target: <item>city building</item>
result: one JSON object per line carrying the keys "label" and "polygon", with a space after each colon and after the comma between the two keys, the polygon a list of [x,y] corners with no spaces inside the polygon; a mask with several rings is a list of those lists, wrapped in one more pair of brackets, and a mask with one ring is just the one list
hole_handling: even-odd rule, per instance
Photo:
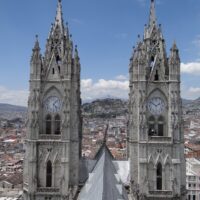
{"label": "city building", "polygon": [[200,161],[194,158],[187,158],[186,161],[186,186],[188,191],[187,198],[189,200],[200,200]]}

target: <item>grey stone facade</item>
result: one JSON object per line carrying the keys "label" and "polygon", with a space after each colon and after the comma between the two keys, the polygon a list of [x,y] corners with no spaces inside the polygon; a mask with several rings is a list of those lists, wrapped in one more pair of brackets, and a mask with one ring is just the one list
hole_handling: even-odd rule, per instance
{"label": "grey stone facade", "polygon": [[[91,199],[96,196],[96,191],[100,192],[99,199],[105,199],[105,190],[108,194],[106,199],[113,199],[117,198],[134,200],[143,199],[154,200],[159,199],[177,199],[185,200],[185,176],[184,139],[182,127],[182,118],[180,88],[180,61],[178,48],[174,42],[169,58],[167,57],[165,43],[162,33],[161,26],[157,26],[155,11],[155,1],[151,0],[151,6],[149,23],[145,27],[144,37],[138,41],[130,61],[129,125],[128,130],[129,145],[128,147],[130,163],[130,190],[125,191],[125,187],[117,174],[117,168],[114,164],[106,146],[101,149],[106,150],[99,159],[87,161],[81,158],[81,121],[80,74],[80,65],[77,47],[74,48],[68,28],[63,21],[61,0],[58,0],[57,12],[55,21],[51,28],[47,41],[44,57],[40,53],[39,41],[37,36],[30,63],[30,93],[28,103],[28,113],[26,147],[26,152],[24,162],[24,177],[23,196],[25,200],[62,200],[83,199],[89,195]],[[83,187],[78,198],[78,191],[80,182]],[[91,169],[84,163],[90,163],[94,165]],[[105,177],[111,181],[101,181],[101,177]],[[95,180],[101,185],[101,189],[95,184]],[[88,184],[92,195],[88,190]],[[109,187],[105,186],[109,183]]]}
{"label": "grey stone facade", "polygon": [[155,11],[155,1],[151,0],[151,6],[149,23],[145,27],[144,36],[142,40],[140,38],[130,60],[130,69],[129,119],[129,146],[130,166],[131,188],[132,195],[137,199],[185,199],[185,169],[184,146],[184,136],[182,126],[182,116],[180,90],[180,63],[179,52],[175,43],[172,45],[170,56],[167,58],[165,43],[162,33],[161,26],[157,26]]}
{"label": "grey stone facade", "polygon": [[55,22],[52,26],[49,36],[47,40],[46,49],[44,57],[41,56],[39,43],[37,37],[33,51],[30,66],[30,93],[28,103],[28,119],[27,126],[26,153],[24,161],[24,200],[57,200],[72,199],[77,192],[79,181],[79,169],[81,134],[81,114],[80,107],[81,103],[80,94],[80,66],[78,52],[77,48],[74,49],[67,26],[64,26],[62,15],[62,8],[61,1],[59,0]]}

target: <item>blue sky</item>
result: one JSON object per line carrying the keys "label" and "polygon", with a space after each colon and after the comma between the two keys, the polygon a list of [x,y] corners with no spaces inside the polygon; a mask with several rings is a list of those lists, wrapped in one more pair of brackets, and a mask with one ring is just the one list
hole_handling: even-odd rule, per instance
{"label": "blue sky", "polygon": [[[138,34],[143,34],[144,24],[148,22],[149,12],[150,0],[62,0],[64,21],[69,23],[70,32],[73,36],[74,44],[78,45],[82,68],[81,71],[83,100],[89,100],[106,96],[122,97],[126,98],[128,93],[128,71],[129,59],[131,55],[132,48],[136,43]],[[29,66],[30,59],[35,39],[35,35],[38,34],[41,47],[43,52],[51,24],[54,20],[56,11],[57,0],[22,0],[18,1],[8,0],[0,0],[0,24],[1,28],[0,45],[0,102],[6,102],[21,105],[26,105],[27,98],[28,94]],[[182,97],[195,99],[200,96],[200,4],[200,0],[156,0],[156,11],[158,22],[162,24],[163,33],[165,38],[168,52],[174,40],[176,40],[180,53],[182,64]]]}

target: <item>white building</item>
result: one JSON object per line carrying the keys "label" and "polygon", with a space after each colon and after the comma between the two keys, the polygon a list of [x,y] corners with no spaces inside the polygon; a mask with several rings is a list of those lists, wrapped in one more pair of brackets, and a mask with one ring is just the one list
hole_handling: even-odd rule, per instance
{"label": "white building", "polygon": [[194,158],[187,158],[186,161],[186,185],[188,192],[188,200],[200,200],[200,161]]}

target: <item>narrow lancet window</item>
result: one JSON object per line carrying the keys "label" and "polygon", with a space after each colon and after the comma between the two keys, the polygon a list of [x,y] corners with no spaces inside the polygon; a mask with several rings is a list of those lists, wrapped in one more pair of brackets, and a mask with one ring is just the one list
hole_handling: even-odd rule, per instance
{"label": "narrow lancet window", "polygon": [[51,115],[47,115],[46,120],[46,134],[51,134],[51,130],[52,120]]}
{"label": "narrow lancet window", "polygon": [[155,124],[155,119],[152,115],[150,118],[149,116],[149,136],[155,136],[157,134]]}
{"label": "narrow lancet window", "polygon": [[51,161],[49,161],[47,162],[46,171],[46,187],[52,187],[52,165]]}
{"label": "narrow lancet window", "polygon": [[54,126],[55,130],[55,134],[58,135],[61,133],[61,127],[60,129],[61,121],[61,120],[59,115],[56,115],[55,118],[55,122]]}
{"label": "narrow lancet window", "polygon": [[157,186],[157,190],[162,190],[162,167],[161,163],[158,163],[157,168],[157,184],[156,182]]}

